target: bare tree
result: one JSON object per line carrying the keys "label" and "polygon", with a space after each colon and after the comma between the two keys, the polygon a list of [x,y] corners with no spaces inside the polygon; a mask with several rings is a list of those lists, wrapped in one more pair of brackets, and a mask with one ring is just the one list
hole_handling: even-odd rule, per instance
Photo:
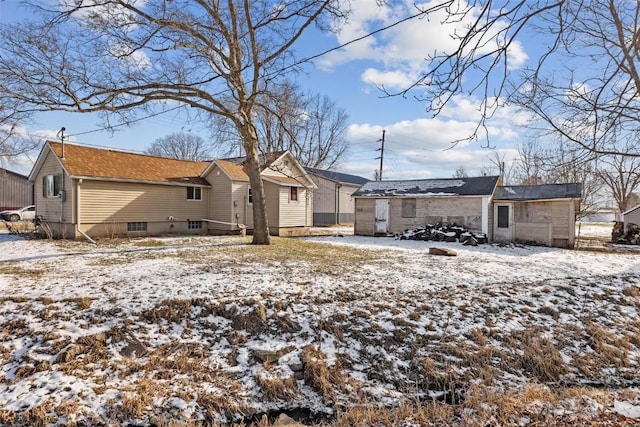
{"label": "bare tree", "polygon": [[76,1],[66,0],[51,3],[29,0],[34,9],[32,21],[3,25],[0,29],[0,92],[35,109],[86,112],[103,112],[108,117],[118,114],[135,114],[142,108],[158,108],[169,102],[190,107],[208,120],[212,114],[223,116],[231,122],[242,141],[253,196],[254,244],[270,244],[263,184],[261,180],[255,112],[265,101],[280,94],[279,87],[286,74],[297,69],[291,46],[314,24],[322,29],[334,28],[347,15],[340,0],[287,0],[276,2],[265,0],[229,0],[225,2],[197,0],[147,0],[143,2],[127,0]]}
{"label": "bare tree", "polygon": [[602,180],[611,192],[614,199],[620,212],[624,212],[633,206],[631,205],[634,199],[633,193],[640,183],[640,158],[623,156],[608,156],[599,159],[597,173],[598,177]]}
{"label": "bare tree", "polygon": [[187,160],[195,160],[204,161],[212,159],[211,148],[202,137],[189,133],[181,132],[179,133],[173,133],[157,139],[150,146],[145,152],[151,155]]}
{"label": "bare tree", "polygon": [[[632,1],[596,0],[469,0],[465,1],[435,1],[416,6],[428,17],[438,12],[442,23],[456,28],[452,36],[454,47],[448,50],[437,50],[428,54],[426,70],[421,77],[403,91],[389,95],[406,95],[414,89],[423,89],[421,99],[429,105],[428,109],[437,116],[456,95],[473,95],[480,99],[481,120],[468,139],[483,139],[489,144],[487,122],[503,104],[514,103],[525,107],[535,101],[529,109],[546,130],[562,135],[569,142],[596,153],[640,156],[640,150],[625,153],[623,147],[611,143],[620,140],[607,138],[607,133],[614,128],[629,135],[640,131],[640,76],[638,60],[640,56],[640,3]],[[529,66],[521,68],[511,54],[522,41],[536,37],[536,57],[529,58]]]}
{"label": "bare tree", "polygon": [[591,153],[602,155],[640,156],[639,145],[630,146],[628,141],[634,140],[640,129],[640,82],[639,65],[640,45],[637,38],[640,33],[640,2],[620,2],[611,0],[579,1],[565,1],[558,11],[563,24],[555,26],[557,37],[556,53],[562,57],[561,65],[537,69],[524,75],[519,88],[512,98],[514,102],[533,114],[536,120],[532,125],[541,131],[561,136],[566,141]]}
{"label": "bare tree", "polygon": [[[303,94],[295,84],[287,83],[281,86],[282,93],[256,109],[255,120],[260,152],[265,153],[289,150],[306,167],[330,169],[338,164],[346,151],[347,147],[345,138],[348,125],[348,115],[344,109],[339,107],[327,96],[309,93]],[[238,135],[231,131],[229,123],[216,119],[213,124],[214,132],[220,138],[218,146],[229,147],[237,146]],[[225,152],[230,155],[233,150]]]}
{"label": "bare tree", "polygon": [[465,167],[463,166],[459,166],[454,172],[452,175],[453,178],[467,178],[470,176],[469,175]]}
{"label": "bare tree", "polygon": [[603,187],[607,187],[600,176],[596,157],[591,153],[564,141],[548,142],[544,145],[539,141],[531,140],[518,147],[520,156],[514,168],[516,181],[522,185],[532,185],[566,183],[580,183],[582,187],[582,196],[580,216],[584,217],[594,212],[602,203]]}
{"label": "bare tree", "polygon": [[5,167],[7,163],[10,163],[18,157],[27,153],[35,149],[39,144],[39,139],[34,136],[26,134],[21,131],[21,125],[26,124],[29,120],[29,114],[20,110],[17,106],[10,103],[11,100],[7,97],[2,97],[0,91],[0,167]]}

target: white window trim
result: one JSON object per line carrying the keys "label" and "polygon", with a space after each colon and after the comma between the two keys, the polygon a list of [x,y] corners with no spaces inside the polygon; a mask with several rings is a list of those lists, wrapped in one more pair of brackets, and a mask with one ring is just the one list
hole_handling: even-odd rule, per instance
{"label": "white window trim", "polygon": [[[202,196],[202,187],[194,186],[191,186],[187,187],[187,196],[186,200],[189,201],[193,201],[197,202],[202,201],[203,197]],[[189,198],[188,196],[189,188],[193,188],[193,192],[194,198]],[[198,198],[195,197],[196,193],[196,191],[198,191],[200,197]]]}

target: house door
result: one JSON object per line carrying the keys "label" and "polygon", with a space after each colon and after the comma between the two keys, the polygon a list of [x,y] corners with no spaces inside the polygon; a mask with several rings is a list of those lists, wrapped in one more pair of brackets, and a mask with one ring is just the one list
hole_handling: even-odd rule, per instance
{"label": "house door", "polygon": [[375,199],[375,221],[374,230],[375,234],[387,234],[389,229],[388,226],[388,215],[389,211],[387,199]]}
{"label": "house door", "polygon": [[503,241],[508,242],[513,240],[513,204],[503,203],[494,205],[494,233],[493,240],[498,241]]}

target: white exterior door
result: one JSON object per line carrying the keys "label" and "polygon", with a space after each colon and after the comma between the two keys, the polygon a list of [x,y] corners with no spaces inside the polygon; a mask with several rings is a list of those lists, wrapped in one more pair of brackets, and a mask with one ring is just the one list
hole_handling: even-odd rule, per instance
{"label": "white exterior door", "polygon": [[493,240],[498,241],[509,242],[513,240],[513,205],[510,203],[496,203],[494,206],[494,233]]}
{"label": "white exterior door", "polygon": [[388,213],[389,215],[388,199],[375,199],[375,221],[374,230],[375,234],[384,234],[388,233]]}

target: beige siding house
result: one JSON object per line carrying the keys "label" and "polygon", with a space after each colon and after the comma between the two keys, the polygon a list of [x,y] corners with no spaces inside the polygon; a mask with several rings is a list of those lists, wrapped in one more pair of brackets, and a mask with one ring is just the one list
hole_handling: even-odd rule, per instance
{"label": "beige siding house", "polygon": [[28,180],[28,177],[2,168],[0,168],[0,211],[17,209],[34,204],[34,188],[33,183]]}
{"label": "beige siding house", "polygon": [[355,227],[354,231],[356,235],[383,235],[399,233],[407,229],[419,227],[428,224],[445,223],[458,225],[475,232],[481,232],[490,236],[490,227],[489,216],[492,196],[498,182],[499,176],[489,176],[485,177],[390,181],[370,181],[353,194],[355,201]]}
{"label": "beige siding house", "polygon": [[[270,234],[284,236],[308,234],[312,221],[314,183],[290,152],[274,153],[261,157],[262,170],[261,174],[263,180]],[[209,207],[209,231],[214,234],[225,233],[237,230],[238,224],[245,225],[250,231],[253,227],[253,205],[250,185],[243,158],[214,160],[201,175],[212,185],[212,191],[215,195]]]}
{"label": "beige siding house", "polygon": [[494,219],[494,228],[493,241],[517,241],[557,247],[575,247],[575,224],[576,216],[579,212],[582,189],[581,184],[575,183],[567,184],[554,184],[523,186],[508,186],[498,187],[494,195],[493,203]]}
{"label": "beige siding house", "polygon": [[355,200],[352,195],[356,191],[363,185],[369,181],[365,178],[333,171],[311,168],[305,168],[313,180],[317,187],[313,194],[313,221],[314,225],[320,226],[342,224],[353,224],[355,220]]}
{"label": "beige siding house", "polygon": [[[171,233],[192,234],[203,234],[211,232],[237,232],[247,217],[246,197],[248,189],[248,181],[227,179],[222,169],[214,169],[218,162],[201,162],[172,159],[107,149],[101,149],[66,143],[46,142],[29,177],[35,186],[36,212],[52,235],[65,238],[155,235]],[[278,157],[297,163],[288,151]],[[267,198],[268,207],[279,204],[280,200]],[[280,225],[277,218],[268,221],[278,230]],[[304,221],[289,226],[308,227]]]}

